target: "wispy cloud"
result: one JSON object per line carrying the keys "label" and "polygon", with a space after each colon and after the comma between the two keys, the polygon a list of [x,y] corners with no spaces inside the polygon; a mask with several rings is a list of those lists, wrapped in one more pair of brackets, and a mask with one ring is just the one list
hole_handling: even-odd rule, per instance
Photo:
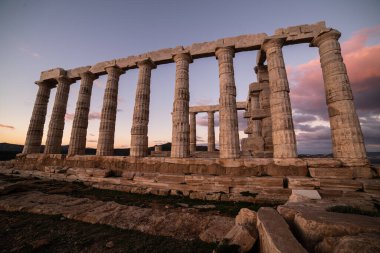
{"label": "wispy cloud", "polygon": [[8,125],[0,124],[0,128],[4,128],[13,130],[16,128],[14,126]]}
{"label": "wispy cloud", "polygon": [[94,84],[96,87],[104,89],[106,86],[106,85],[105,81],[98,79],[97,78],[94,82]]}
{"label": "wispy cloud", "polygon": [[[101,113],[99,112],[90,112],[88,118],[90,120],[100,120],[101,116]],[[75,113],[66,113],[65,118],[65,120],[70,120],[68,121],[74,120]]]}
{"label": "wispy cloud", "polygon": [[38,53],[26,47],[19,47],[18,49],[22,52],[34,58],[41,58],[41,55]]}

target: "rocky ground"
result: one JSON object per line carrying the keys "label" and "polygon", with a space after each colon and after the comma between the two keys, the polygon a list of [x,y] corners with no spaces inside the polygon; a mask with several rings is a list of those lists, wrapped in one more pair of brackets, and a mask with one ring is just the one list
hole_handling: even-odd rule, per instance
{"label": "rocky ground", "polygon": [[250,203],[219,202],[204,201],[175,196],[166,197],[153,195],[144,195],[97,189],[77,183],[43,180],[32,178],[19,178],[0,174],[0,246],[1,252],[143,252],[210,252],[229,230],[233,226],[235,214],[244,206],[256,210],[260,208]]}
{"label": "rocky ground", "polygon": [[320,190],[294,189],[286,204],[272,207],[261,207],[250,203],[196,200],[181,196],[144,195],[93,188],[81,183],[38,179],[31,176],[25,177],[4,175],[0,174],[0,252],[217,252],[260,252],[303,253],[310,252],[321,253],[338,252],[355,253],[360,252],[365,253],[380,252],[380,200],[378,179],[373,179],[373,187],[362,190]]}

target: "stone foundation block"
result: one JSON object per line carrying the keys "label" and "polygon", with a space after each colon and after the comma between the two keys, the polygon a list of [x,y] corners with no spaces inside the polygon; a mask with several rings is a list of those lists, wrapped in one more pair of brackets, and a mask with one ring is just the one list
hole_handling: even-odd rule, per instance
{"label": "stone foundation block", "polygon": [[288,184],[288,188],[293,189],[316,189],[320,188],[320,183],[319,179],[315,178],[303,177],[299,177],[293,176],[295,177],[287,177]]}
{"label": "stone foundation block", "polygon": [[340,179],[352,179],[354,176],[353,169],[351,168],[314,168],[310,167],[309,170],[311,177],[316,178],[321,178]]}

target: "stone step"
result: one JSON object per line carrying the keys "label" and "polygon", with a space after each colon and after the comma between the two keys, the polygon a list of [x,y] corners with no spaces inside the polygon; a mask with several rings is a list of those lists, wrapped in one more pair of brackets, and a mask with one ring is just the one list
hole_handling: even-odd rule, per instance
{"label": "stone step", "polygon": [[321,167],[326,168],[338,168],[342,166],[342,162],[333,158],[304,158],[304,159],[306,162],[308,167],[312,167],[317,168]]}
{"label": "stone step", "polygon": [[320,189],[324,190],[327,189],[334,190],[353,191],[359,191],[363,190],[363,185],[360,181],[356,180],[342,179],[319,179],[320,181]]}
{"label": "stone step", "polygon": [[320,187],[320,183],[319,179],[316,178],[306,177],[292,176],[294,177],[286,177],[288,184],[288,188],[293,189],[319,189]]}
{"label": "stone step", "polygon": [[364,178],[372,178],[372,173],[370,167],[344,167],[340,168],[320,167],[309,167],[309,172],[312,178],[321,178],[342,179]]}

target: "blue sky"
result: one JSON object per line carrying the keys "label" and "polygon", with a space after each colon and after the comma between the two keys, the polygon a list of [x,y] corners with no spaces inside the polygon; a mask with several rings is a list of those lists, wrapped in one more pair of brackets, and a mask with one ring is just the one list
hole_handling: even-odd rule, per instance
{"label": "blue sky", "polygon": [[[98,62],[180,45],[186,46],[196,42],[210,41],[220,38],[245,34],[266,33],[272,35],[277,28],[317,22],[322,20],[326,21],[327,26],[336,28],[342,32],[341,43],[351,39],[357,31],[377,26],[380,22],[380,1],[228,1],[194,0],[190,1],[170,0],[161,1],[71,0],[62,1],[54,0],[1,0],[0,8],[0,142],[9,142],[23,144],[32,111],[37,88],[33,81],[38,80],[41,71],[57,67],[68,69],[80,66],[92,65]],[[171,115],[174,90],[175,64],[159,65],[152,73],[149,136],[150,145],[171,141]],[[206,104],[216,104],[219,96],[219,87],[217,62],[214,56],[194,61],[190,67],[190,79],[191,105]],[[129,147],[133,109],[138,70],[129,70],[120,78],[115,147]],[[253,70],[256,58],[256,51],[239,53],[234,57],[235,77],[237,88],[237,101],[246,100],[248,84],[257,80]],[[287,66],[294,69],[318,57],[318,50],[303,44],[283,49]],[[95,115],[101,110],[104,87],[106,76],[101,76],[94,85],[90,111]],[[96,147],[99,123],[95,116],[89,123],[87,146]],[[300,152],[331,152],[329,141],[323,146],[317,144],[305,145],[305,139],[299,146]],[[201,144],[207,139],[207,129],[204,125],[206,114],[198,114],[197,135]],[[67,114],[74,114],[79,86],[78,82],[71,86]],[[68,119],[65,125],[63,144],[68,144],[72,121]],[[55,93],[53,89],[50,100],[45,128],[45,140]],[[379,45],[380,40],[379,36],[370,36],[366,42],[367,47]],[[309,124],[326,125],[322,115],[319,119]],[[376,151],[380,146],[375,143],[366,149]],[[379,106],[370,112],[376,117],[379,113]],[[246,136],[240,131],[240,138]],[[373,117],[362,114],[367,118]]]}

